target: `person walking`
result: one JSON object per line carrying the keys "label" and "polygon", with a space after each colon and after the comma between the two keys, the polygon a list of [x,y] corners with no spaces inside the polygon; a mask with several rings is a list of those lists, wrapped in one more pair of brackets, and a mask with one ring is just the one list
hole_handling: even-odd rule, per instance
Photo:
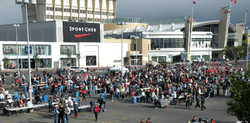
{"label": "person walking", "polygon": [[68,123],[69,123],[69,116],[71,112],[70,107],[69,109],[68,104],[66,104],[65,113],[66,118],[67,122]]}
{"label": "person walking", "polygon": [[90,103],[92,111],[92,113],[94,113],[95,103],[92,99],[91,99]]}
{"label": "person walking", "polygon": [[205,105],[204,107],[205,101],[205,99],[202,95],[201,100],[201,110],[203,110],[203,108],[206,109]]}
{"label": "person walking", "polygon": [[55,118],[54,123],[57,123],[59,111],[58,110],[58,105],[56,105],[54,110],[54,114]]}
{"label": "person walking", "polygon": [[195,108],[199,107],[200,109],[200,101],[201,99],[199,93],[196,97],[196,104]]}
{"label": "person walking", "polygon": [[98,113],[100,109],[96,104],[94,109],[96,121],[98,120]]}
{"label": "person walking", "polygon": [[49,112],[53,111],[52,110],[52,101],[53,103],[52,98],[51,96],[49,100],[48,99],[49,107]]}

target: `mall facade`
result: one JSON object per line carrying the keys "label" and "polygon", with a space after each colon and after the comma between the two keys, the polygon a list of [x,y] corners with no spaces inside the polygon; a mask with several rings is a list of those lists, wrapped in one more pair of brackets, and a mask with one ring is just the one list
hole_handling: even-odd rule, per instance
{"label": "mall facade", "polygon": [[[103,34],[104,33],[103,24],[97,23],[64,22],[59,20],[54,21],[40,22],[33,23],[29,23],[30,37],[31,68],[35,68],[36,65],[40,68],[58,68],[71,66],[92,67],[103,67],[116,65],[120,65],[121,55],[121,43],[104,43],[104,39]],[[20,63],[19,67],[24,69],[28,68],[28,58],[27,35],[26,24],[22,23],[18,29],[17,27],[17,34],[13,25],[13,24],[0,26],[0,60],[1,69],[16,69],[18,61]],[[128,44],[123,44],[124,50],[123,52],[125,57],[128,50]],[[39,60],[35,63],[35,54],[37,54]],[[18,36],[16,43],[16,35]]]}
{"label": "mall facade", "polygon": [[[230,21],[230,17],[231,11],[228,7],[223,7],[219,12],[219,20],[215,20],[199,22],[194,21],[191,17],[179,17],[162,20],[153,21],[147,24],[138,24],[137,26],[131,27],[131,24],[125,25],[122,31],[124,39],[132,39],[136,36],[138,36],[143,40],[151,40],[150,46],[147,46],[143,49],[149,49],[147,56],[140,57],[135,61],[139,61],[143,59],[148,61],[163,62],[168,62],[201,58],[208,60],[213,58],[217,58],[224,59],[223,51],[224,47],[229,46],[237,46],[242,45],[242,36],[244,33],[244,29],[245,27],[244,22],[238,22],[235,27]],[[108,27],[105,26],[105,31],[104,35],[105,39],[121,39],[121,28],[112,30]],[[111,26],[112,25],[110,22],[109,26]]]}

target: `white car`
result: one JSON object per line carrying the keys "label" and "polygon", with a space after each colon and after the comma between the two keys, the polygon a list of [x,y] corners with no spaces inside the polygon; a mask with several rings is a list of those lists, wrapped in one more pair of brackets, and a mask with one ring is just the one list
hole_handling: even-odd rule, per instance
{"label": "white car", "polygon": [[74,72],[76,71],[78,73],[83,73],[87,72],[87,69],[85,68],[82,69],[82,68],[76,66],[73,66],[69,67],[69,72],[73,73]]}

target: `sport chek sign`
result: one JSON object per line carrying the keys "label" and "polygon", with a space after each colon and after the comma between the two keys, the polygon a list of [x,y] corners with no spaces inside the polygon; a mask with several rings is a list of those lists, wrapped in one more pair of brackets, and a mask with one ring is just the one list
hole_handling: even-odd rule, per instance
{"label": "sport chek sign", "polygon": [[91,23],[87,23],[69,22],[63,22],[63,26],[64,42],[100,42],[100,24]]}

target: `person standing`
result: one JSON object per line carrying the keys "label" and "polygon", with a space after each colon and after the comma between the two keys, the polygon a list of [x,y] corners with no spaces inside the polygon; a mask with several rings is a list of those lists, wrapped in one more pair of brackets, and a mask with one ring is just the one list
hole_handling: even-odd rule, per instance
{"label": "person standing", "polygon": [[53,111],[52,110],[52,101],[53,103],[52,98],[51,96],[49,100],[48,99],[49,108],[49,112]]}
{"label": "person standing", "polygon": [[58,110],[58,105],[56,105],[54,111],[55,118],[54,123],[57,123],[59,111]]}
{"label": "person standing", "polygon": [[100,109],[96,104],[94,109],[96,121],[98,120],[98,113]]}
{"label": "person standing", "polygon": [[66,104],[65,113],[66,118],[67,122],[68,123],[69,123],[69,116],[71,112],[70,107],[69,109],[68,104]]}
{"label": "person standing", "polygon": [[178,104],[177,103],[177,95],[175,90],[173,94],[174,105]]}
{"label": "person standing", "polygon": [[186,109],[188,106],[188,109],[190,109],[190,105],[191,99],[189,95],[186,100]]}
{"label": "person standing", "polygon": [[111,89],[110,93],[111,99],[111,101],[113,101],[114,93],[114,89]]}
{"label": "person standing", "polygon": [[203,110],[203,108],[206,109],[205,105],[204,107],[205,101],[205,99],[202,95],[201,100],[201,110]]}
{"label": "person standing", "polygon": [[74,104],[74,110],[76,119],[78,116],[78,106],[76,102]]}
{"label": "person standing", "polygon": [[92,113],[94,113],[95,103],[92,99],[91,99],[90,103],[92,111]]}
{"label": "person standing", "polygon": [[217,97],[219,95],[220,87],[218,83],[217,86]]}
{"label": "person standing", "polygon": [[63,109],[62,105],[60,105],[59,112],[59,118],[58,123],[62,122],[63,123],[64,123],[64,117],[63,119],[64,115],[64,107]]}

